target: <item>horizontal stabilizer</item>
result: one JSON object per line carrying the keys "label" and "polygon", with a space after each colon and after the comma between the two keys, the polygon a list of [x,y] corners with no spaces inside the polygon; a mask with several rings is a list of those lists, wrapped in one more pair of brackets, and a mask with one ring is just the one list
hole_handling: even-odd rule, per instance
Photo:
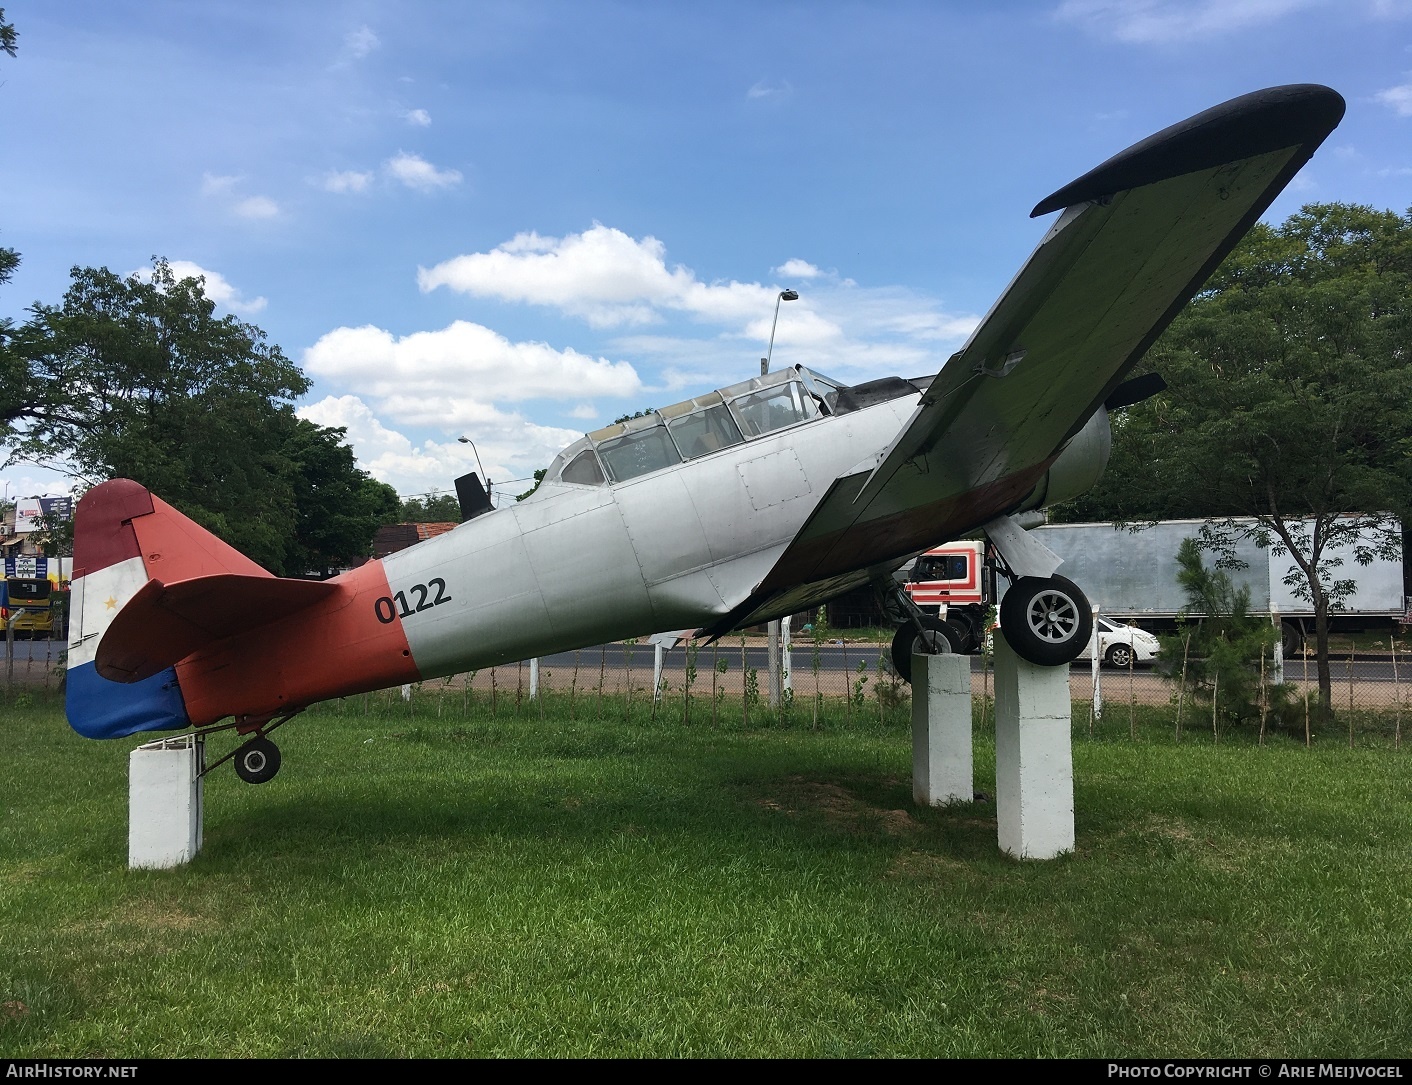
{"label": "horizontal stabilizer", "polygon": [[339,587],[335,583],[232,574],[200,576],[168,585],[151,578],[114,617],[100,640],[95,659],[98,675],[113,682],[132,683],[151,677],[211,643],[280,620],[338,593]]}

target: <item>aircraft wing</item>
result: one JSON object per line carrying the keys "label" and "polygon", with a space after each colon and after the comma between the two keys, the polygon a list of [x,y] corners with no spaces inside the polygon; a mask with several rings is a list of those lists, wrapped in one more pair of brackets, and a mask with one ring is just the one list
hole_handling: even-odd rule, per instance
{"label": "aircraft wing", "polygon": [[709,632],[718,633],[810,607],[931,546],[974,529],[1020,504],[1055,459],[1338,123],[1345,109],[1342,97],[1325,86],[1300,85],[1265,89],[1216,106],[1134,145],[1040,202],[1030,216],[1062,211],[1020,271],[962,348],[946,362],[889,449],[835,481],[764,581]]}

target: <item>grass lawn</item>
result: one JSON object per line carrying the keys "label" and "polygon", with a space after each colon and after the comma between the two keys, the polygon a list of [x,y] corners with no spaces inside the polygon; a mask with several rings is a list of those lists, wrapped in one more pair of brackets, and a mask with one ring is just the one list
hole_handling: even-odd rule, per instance
{"label": "grass lawn", "polygon": [[[278,733],[286,764],[274,782],[248,787],[224,766],[206,780],[205,852],[188,868],[162,873],[126,870],[126,742],[94,743],[73,736],[52,704],[0,705],[10,759],[0,811],[0,1056],[1406,1056],[1412,1046],[1406,979],[1412,972],[1412,791],[1404,752],[1323,740],[1311,751],[1281,739],[1262,748],[1237,739],[1172,741],[1164,712],[1129,741],[1127,712],[1094,740],[1075,727],[1077,852],[1054,862],[1016,862],[997,853],[994,802],[919,810],[910,801],[910,738],[903,716],[755,729],[663,718],[572,720],[559,708],[524,718],[453,718],[423,706],[349,704],[299,719]],[[984,727],[977,734],[977,788],[994,793],[994,743]]]}

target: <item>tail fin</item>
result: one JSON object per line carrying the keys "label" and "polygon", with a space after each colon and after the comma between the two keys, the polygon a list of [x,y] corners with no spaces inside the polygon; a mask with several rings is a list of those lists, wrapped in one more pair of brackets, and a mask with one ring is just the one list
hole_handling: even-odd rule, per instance
{"label": "tail fin", "polygon": [[147,731],[178,729],[192,725],[174,664],[211,641],[260,624],[324,598],[335,589],[325,584],[278,579],[133,481],[118,478],[89,490],[76,507],[66,705],[70,726],[88,738],[116,738]]}

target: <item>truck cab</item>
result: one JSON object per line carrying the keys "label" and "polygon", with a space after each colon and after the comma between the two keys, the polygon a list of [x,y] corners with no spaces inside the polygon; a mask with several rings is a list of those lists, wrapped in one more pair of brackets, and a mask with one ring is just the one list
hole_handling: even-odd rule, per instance
{"label": "truck cab", "polygon": [[985,616],[992,598],[985,561],[985,543],[980,540],[962,540],[935,547],[918,557],[910,569],[902,586],[913,602],[923,613],[947,622],[957,634],[965,653],[978,650],[984,635]]}

